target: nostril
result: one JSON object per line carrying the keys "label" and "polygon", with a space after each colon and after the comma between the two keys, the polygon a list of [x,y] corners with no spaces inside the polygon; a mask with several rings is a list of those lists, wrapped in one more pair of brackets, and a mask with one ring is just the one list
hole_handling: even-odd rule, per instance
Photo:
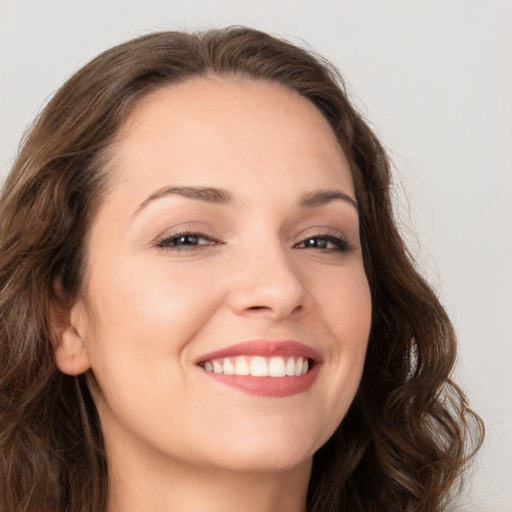
{"label": "nostril", "polygon": [[[277,309],[269,306],[251,306],[246,308],[246,312],[253,312],[257,313],[259,312],[264,313],[271,312],[275,310],[276,310],[277,313]],[[302,311],[302,307],[303,306],[299,305],[292,310],[290,314],[296,314]]]}
{"label": "nostril", "polygon": [[244,315],[268,315],[275,319],[287,317],[291,314],[297,315],[298,312],[305,312],[304,304],[307,294],[304,288],[296,283],[291,283],[281,282],[277,279],[273,279],[269,277],[265,279],[258,277],[259,278],[244,284],[239,282],[232,286],[231,292],[229,295],[229,305],[237,314]]}

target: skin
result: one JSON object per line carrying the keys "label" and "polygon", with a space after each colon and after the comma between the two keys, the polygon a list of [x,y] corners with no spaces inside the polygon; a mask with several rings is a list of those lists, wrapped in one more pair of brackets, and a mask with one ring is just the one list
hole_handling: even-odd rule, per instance
{"label": "skin", "polygon": [[[370,327],[371,299],[362,261],[357,209],[350,201],[338,198],[305,208],[299,204],[304,194],[336,189],[356,202],[348,163],[327,121],[309,101],[280,85],[243,79],[208,77],[161,89],[141,102],[121,130],[111,163],[112,185],[91,227],[83,292],[64,312],[54,306],[52,316],[60,338],[56,363],[67,374],[89,373],[90,386],[101,418],[110,466],[109,512],[158,510],[165,511],[304,511],[313,453],[327,441],[344,417],[360,383]],[[246,340],[295,340],[319,351],[322,359],[317,379],[307,391],[280,398],[253,395],[215,381],[196,362],[203,355]],[[233,199],[225,204],[161,192],[166,187],[213,187],[227,191]],[[160,240],[178,237],[182,231],[202,233],[197,245],[159,247]],[[332,237],[344,239],[339,250]]]}

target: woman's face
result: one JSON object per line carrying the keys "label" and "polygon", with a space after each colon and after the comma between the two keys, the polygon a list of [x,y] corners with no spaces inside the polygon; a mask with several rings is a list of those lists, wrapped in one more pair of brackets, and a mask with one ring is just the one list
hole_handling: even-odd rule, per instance
{"label": "woman's face", "polygon": [[111,164],[112,185],[94,220],[90,233],[84,291],[71,310],[71,324],[82,349],[81,356],[62,355],[58,365],[70,374],[92,369],[91,389],[99,411],[108,451],[131,454],[150,464],[156,458],[235,470],[283,469],[309,464],[313,453],[327,441],[346,414],[360,382],[370,328],[371,300],[361,255],[357,206],[348,164],[327,121],[309,101],[280,85],[238,79],[202,78],[160,90],[141,102],[121,131]]}

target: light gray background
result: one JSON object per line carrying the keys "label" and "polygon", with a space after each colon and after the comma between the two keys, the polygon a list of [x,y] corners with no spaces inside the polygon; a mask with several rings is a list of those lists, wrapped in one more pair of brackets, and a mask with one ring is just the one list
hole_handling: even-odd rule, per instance
{"label": "light gray background", "polygon": [[456,508],[460,511],[512,512],[512,491],[512,200],[512,2],[495,0],[396,1],[290,0],[86,1],[0,0],[0,174],[7,174],[25,126],[54,91],[72,72],[105,48],[153,29],[193,29],[232,24],[246,24],[288,37],[302,39],[341,68],[356,104],[367,116],[388,147],[397,171],[397,203],[405,232],[421,265],[439,292],[454,321],[461,342],[457,374],[476,409],[487,423],[487,437],[468,487]]}

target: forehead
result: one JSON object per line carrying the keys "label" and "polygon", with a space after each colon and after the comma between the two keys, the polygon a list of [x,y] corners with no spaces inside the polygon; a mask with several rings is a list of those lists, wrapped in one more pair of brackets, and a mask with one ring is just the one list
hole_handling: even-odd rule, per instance
{"label": "forehead", "polygon": [[342,150],[330,125],[314,105],[296,92],[280,84],[233,77],[204,77],[160,89],[142,100],[122,127],[114,153],[114,173],[121,182],[133,182],[138,194],[149,193],[151,188],[173,184],[224,186],[228,183],[235,189],[251,177],[260,184],[278,187],[286,183],[304,186],[325,187],[337,185],[352,191],[352,182],[349,168]]}

